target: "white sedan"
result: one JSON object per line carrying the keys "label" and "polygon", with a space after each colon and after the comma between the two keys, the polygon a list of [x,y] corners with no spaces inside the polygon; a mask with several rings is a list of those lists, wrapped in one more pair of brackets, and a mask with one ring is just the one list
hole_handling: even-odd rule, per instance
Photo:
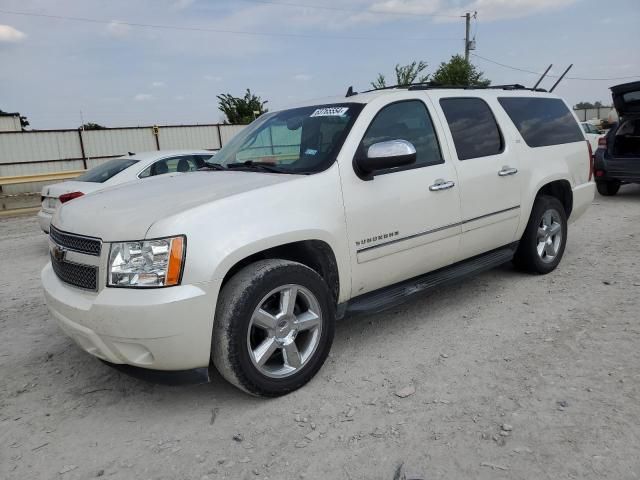
{"label": "white sedan", "polygon": [[581,122],[581,126],[585,134],[586,139],[588,140],[591,146],[593,154],[597,150],[599,138],[603,136],[603,131],[599,128],[592,124],[588,122]]}
{"label": "white sedan", "polygon": [[146,152],[124,156],[110,160],[89,170],[75,179],[43,187],[41,195],[41,209],[37,216],[41,229],[48,234],[52,216],[62,204],[89,193],[127,182],[168,173],[185,172],[196,170],[205,166],[216,152],[203,150],[174,150],[170,151],[162,151]]}

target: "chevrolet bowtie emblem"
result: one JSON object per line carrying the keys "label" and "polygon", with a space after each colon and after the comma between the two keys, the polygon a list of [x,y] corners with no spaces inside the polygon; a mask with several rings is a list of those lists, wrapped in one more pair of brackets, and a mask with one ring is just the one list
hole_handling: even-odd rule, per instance
{"label": "chevrolet bowtie emblem", "polygon": [[55,260],[59,262],[60,262],[64,261],[66,254],[66,249],[60,246],[56,245],[55,244],[52,248],[52,254]]}

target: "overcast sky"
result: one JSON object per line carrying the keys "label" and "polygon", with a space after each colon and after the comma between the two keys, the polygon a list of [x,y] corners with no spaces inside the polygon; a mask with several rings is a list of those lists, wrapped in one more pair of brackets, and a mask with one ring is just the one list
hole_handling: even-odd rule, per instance
{"label": "overcast sky", "polygon": [[[76,128],[82,119],[110,126],[220,122],[216,95],[222,93],[242,94],[247,87],[268,101],[273,110],[302,100],[345,93],[349,85],[365,90],[380,71],[392,78],[394,64],[425,60],[430,72],[454,54],[463,52],[464,20],[458,16],[469,10],[479,12],[471,27],[477,43],[477,55],[514,67],[541,72],[552,62],[557,75],[570,63],[575,64],[568,76],[589,78],[640,77],[640,0],[171,0],[55,0],[0,0],[0,109],[27,114],[33,128]],[[599,81],[564,80],[556,91],[570,102],[601,100],[610,103],[609,86],[634,80],[628,79]],[[531,86],[538,76],[499,66],[477,57],[471,59],[495,83],[521,83]],[[81,18],[85,20],[17,15],[8,11]],[[553,81],[547,80],[542,86],[549,88]],[[157,26],[134,26],[117,22]]]}

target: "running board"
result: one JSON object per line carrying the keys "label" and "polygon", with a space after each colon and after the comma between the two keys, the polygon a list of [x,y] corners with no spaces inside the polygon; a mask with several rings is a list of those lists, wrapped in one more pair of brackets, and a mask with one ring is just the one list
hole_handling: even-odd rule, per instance
{"label": "running board", "polygon": [[513,257],[518,245],[518,241],[511,244],[440,269],[378,290],[361,295],[352,299],[338,309],[338,316],[352,316],[365,313],[376,313],[405,302],[408,298],[431,289],[457,282],[459,280],[473,276],[510,261]]}

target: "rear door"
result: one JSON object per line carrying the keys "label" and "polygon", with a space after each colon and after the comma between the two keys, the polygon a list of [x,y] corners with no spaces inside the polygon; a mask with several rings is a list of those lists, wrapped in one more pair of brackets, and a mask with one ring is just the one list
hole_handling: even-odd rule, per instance
{"label": "rear door", "polygon": [[511,146],[513,142],[505,142],[505,130],[499,126],[489,102],[494,103],[495,99],[470,96],[460,97],[449,96],[445,93],[435,100],[444,124],[448,126],[447,136],[455,161],[459,183],[462,220],[462,234],[460,252],[460,260],[509,244],[513,241],[518,226],[520,213],[520,179],[518,175],[519,164],[517,153]]}

